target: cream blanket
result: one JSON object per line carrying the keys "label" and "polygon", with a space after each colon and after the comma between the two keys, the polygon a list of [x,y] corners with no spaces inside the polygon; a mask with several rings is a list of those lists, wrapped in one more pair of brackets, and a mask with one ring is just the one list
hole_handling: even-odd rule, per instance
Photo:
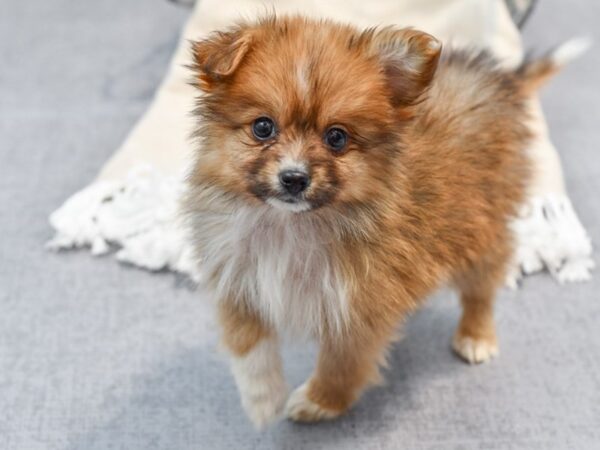
{"label": "cream blanket", "polygon": [[[381,0],[370,2],[362,0],[199,0],[185,28],[167,74],[151,105],[123,143],[89,186],[76,193],[49,217],[56,234],[48,246],[57,249],[90,246],[93,255],[109,253],[113,245],[120,249],[115,253],[118,260],[152,270],[168,269],[189,274],[195,279],[198,275],[178,220],[178,200],[183,188],[183,176],[192,150],[190,113],[196,93],[187,83],[191,75],[184,67],[190,63],[189,40],[200,39],[211,31],[226,27],[236,20],[275,10],[279,14],[296,12],[321,18],[326,17],[364,27],[389,24],[417,27],[441,39],[447,45],[489,48],[506,66],[516,66],[523,57],[521,38],[502,0]],[[531,99],[531,109],[535,118],[531,124],[536,136],[529,150],[535,163],[535,175],[528,201],[523,207],[521,216],[513,224],[519,246],[507,283],[514,285],[522,275],[546,269],[560,282],[588,279],[592,265],[590,240],[578,219],[566,194],[558,155],[550,140],[538,99]]]}

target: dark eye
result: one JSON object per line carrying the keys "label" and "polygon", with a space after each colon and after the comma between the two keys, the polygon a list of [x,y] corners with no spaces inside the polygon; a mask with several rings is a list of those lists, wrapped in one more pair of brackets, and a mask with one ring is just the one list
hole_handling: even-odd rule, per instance
{"label": "dark eye", "polygon": [[343,130],[339,128],[333,127],[328,129],[325,135],[324,139],[326,144],[332,149],[337,152],[343,150],[346,145],[347,141],[347,133]]}
{"label": "dark eye", "polygon": [[255,138],[259,140],[267,140],[273,137],[276,132],[276,128],[273,120],[267,117],[260,117],[253,122],[252,127],[252,131]]}

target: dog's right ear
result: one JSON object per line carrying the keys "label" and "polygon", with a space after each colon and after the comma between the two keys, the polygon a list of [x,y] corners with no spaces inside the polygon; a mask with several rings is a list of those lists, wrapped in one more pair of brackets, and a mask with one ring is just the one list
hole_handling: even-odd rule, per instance
{"label": "dog's right ear", "polygon": [[429,86],[435,74],[442,47],[441,42],[427,33],[409,28],[399,29],[392,27],[388,27],[380,29],[371,29],[362,34],[370,40],[370,49],[378,56],[391,91],[393,104],[397,106],[411,106]]}
{"label": "dog's right ear", "polygon": [[212,34],[206,39],[192,43],[192,48],[194,60],[193,69],[196,71],[199,83],[199,87],[204,90],[210,90],[218,82],[231,76],[235,71],[248,51],[252,41],[250,33],[246,30],[238,28],[233,30],[225,32],[216,32]]}

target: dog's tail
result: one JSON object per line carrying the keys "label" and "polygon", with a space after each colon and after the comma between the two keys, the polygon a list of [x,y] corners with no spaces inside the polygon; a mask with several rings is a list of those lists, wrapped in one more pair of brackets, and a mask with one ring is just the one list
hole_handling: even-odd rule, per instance
{"label": "dog's tail", "polygon": [[524,61],[516,72],[523,83],[523,87],[528,91],[534,91],[541,87],[547,80],[569,63],[582,55],[588,50],[592,43],[591,39],[582,37],[567,41],[540,58],[534,58],[526,57]]}

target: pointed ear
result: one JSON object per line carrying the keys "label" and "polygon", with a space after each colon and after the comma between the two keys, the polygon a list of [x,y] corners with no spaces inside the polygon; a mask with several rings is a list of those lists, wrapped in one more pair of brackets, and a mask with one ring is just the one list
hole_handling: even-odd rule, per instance
{"label": "pointed ear", "polygon": [[373,33],[371,43],[371,49],[380,59],[392,93],[392,101],[395,106],[407,106],[415,103],[431,82],[435,73],[442,47],[441,42],[429,34],[409,28],[403,29],[384,28]]}
{"label": "pointed ear", "polygon": [[217,32],[212,34],[205,40],[193,42],[192,46],[194,61],[193,68],[196,72],[200,82],[199,87],[206,90],[210,90],[217,82],[230,76],[234,73],[250,48],[251,42],[251,36],[249,32],[239,28],[234,30],[226,32]]}

